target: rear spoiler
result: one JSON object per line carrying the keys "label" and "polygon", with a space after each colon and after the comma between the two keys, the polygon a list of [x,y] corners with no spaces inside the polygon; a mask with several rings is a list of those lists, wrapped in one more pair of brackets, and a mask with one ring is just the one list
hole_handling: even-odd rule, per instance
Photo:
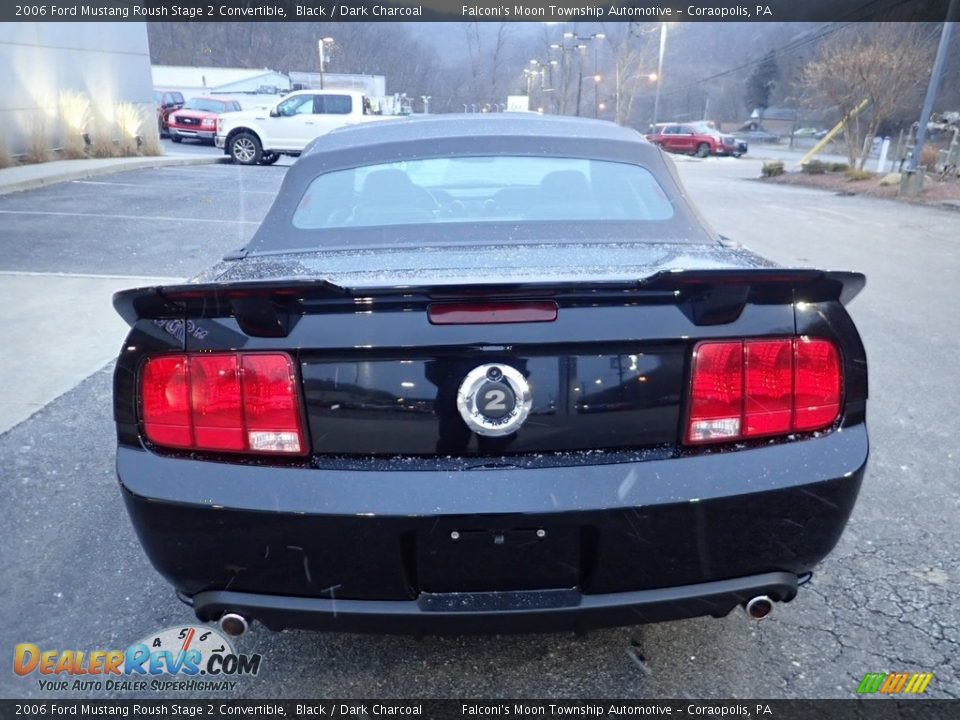
{"label": "rear spoiler", "polygon": [[412,296],[419,296],[429,300],[454,299],[481,294],[487,299],[604,292],[647,292],[682,298],[690,303],[696,324],[714,324],[747,301],[777,303],[838,301],[847,305],[863,288],[867,280],[862,273],[809,269],[752,269],[664,270],[638,281],[565,281],[526,283],[491,283],[453,288],[445,285],[348,287],[317,279],[289,279],[144,287],[120,291],[113,296],[113,306],[130,326],[141,319],[160,319],[235,316],[243,328],[261,336],[284,336],[290,315],[296,315],[306,300]]}

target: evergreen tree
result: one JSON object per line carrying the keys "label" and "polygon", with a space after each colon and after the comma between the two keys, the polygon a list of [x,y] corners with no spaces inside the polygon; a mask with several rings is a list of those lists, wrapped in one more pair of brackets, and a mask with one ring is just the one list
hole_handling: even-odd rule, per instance
{"label": "evergreen tree", "polygon": [[754,70],[747,82],[745,98],[748,111],[759,110],[761,119],[764,113],[769,107],[773,90],[779,77],[779,69],[773,51],[769,51]]}

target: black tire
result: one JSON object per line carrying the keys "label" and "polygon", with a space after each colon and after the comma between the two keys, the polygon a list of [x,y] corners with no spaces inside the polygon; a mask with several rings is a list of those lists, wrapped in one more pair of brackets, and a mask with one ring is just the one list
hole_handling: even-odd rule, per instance
{"label": "black tire", "polygon": [[259,164],[264,165],[271,165],[277,162],[280,157],[280,153],[271,152],[267,152],[262,154]]}
{"label": "black tire", "polygon": [[243,165],[255,165],[259,163],[263,155],[262,145],[258,137],[252,133],[243,131],[238,133],[231,138],[229,142],[229,153],[233,162]]}
{"label": "black tire", "polygon": [[175,143],[181,143],[183,138],[180,135],[172,133],[171,132],[170,137],[171,141]]}
{"label": "black tire", "polygon": [[709,156],[710,152],[710,146],[706,143],[699,143],[696,149],[696,156],[700,158],[705,158]]}

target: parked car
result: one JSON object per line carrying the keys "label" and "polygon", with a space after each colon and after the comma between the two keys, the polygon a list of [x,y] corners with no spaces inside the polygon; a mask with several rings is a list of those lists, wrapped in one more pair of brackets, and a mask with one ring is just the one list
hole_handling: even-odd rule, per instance
{"label": "parked car", "polygon": [[228,112],[240,111],[241,107],[239,101],[221,98],[201,97],[195,97],[186,101],[183,106],[168,116],[168,130],[172,141],[179,144],[184,139],[192,139],[204,141],[213,144],[216,134],[216,120],[219,115]]}
{"label": "parked car", "polygon": [[692,154],[702,158],[711,155],[730,155],[738,158],[742,153],[734,136],[722,133],[708,124],[700,122],[683,124],[671,123],[658,124],[647,137],[649,141],[670,152]]}
{"label": "parked car", "polygon": [[417,117],[336,129],[311,142],[288,172],[272,206],[249,242],[189,283],[124,290],[113,304],[131,327],[113,375],[118,478],[129,515],[149,559],[200,618],[236,636],[256,620],[268,627],[388,632],[483,632],[576,629],[728,613],[742,604],[755,619],[790,599],[837,542],[854,505],[868,457],[866,353],[845,305],[866,283],[861,273],[779,267],[719,237],[692,206],[670,158],[630,129],[588,119],[501,114]]}
{"label": "parked car", "polygon": [[298,156],[312,140],[339,127],[352,124],[393,118],[370,112],[370,104],[360,91],[338,89],[334,90],[307,90],[292,92],[272,106],[220,115],[217,123],[215,144],[237,163],[245,165],[272,164],[282,155]]}
{"label": "parked car", "polygon": [[750,142],[766,144],[775,144],[780,142],[782,138],[778,135],[774,134],[762,129],[755,129],[753,130],[746,130],[738,131],[738,135],[744,138]]}
{"label": "parked car", "polygon": [[169,114],[178,109],[184,105],[184,98],[181,92],[177,91],[161,89],[154,89],[154,96],[157,107],[157,114],[158,130],[160,137],[165,137],[169,136],[168,123]]}

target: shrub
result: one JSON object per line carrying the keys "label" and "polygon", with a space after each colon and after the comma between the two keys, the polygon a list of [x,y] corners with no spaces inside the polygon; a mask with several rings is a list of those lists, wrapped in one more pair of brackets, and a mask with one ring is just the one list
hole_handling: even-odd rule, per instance
{"label": "shrub", "polygon": [[118,145],[120,155],[125,156],[137,155],[139,151],[139,144],[138,140],[140,133],[142,121],[141,115],[137,107],[130,103],[118,103],[115,112],[116,124],[119,131],[119,140]]}
{"label": "shrub", "polygon": [[775,161],[773,162],[765,162],[762,167],[761,172],[763,177],[775,177],[784,174],[785,170],[784,162]]}
{"label": "shrub", "polygon": [[816,160],[812,160],[802,165],[802,172],[806,174],[823,174],[827,171],[828,165],[822,161]]}
{"label": "shrub", "polygon": [[49,161],[52,157],[51,148],[51,141],[48,122],[42,112],[36,112],[31,122],[24,161],[28,163],[41,163]]}
{"label": "shrub", "polygon": [[63,91],[60,95],[60,113],[63,135],[63,157],[70,159],[77,159],[86,157],[86,142],[85,138],[90,122],[90,100],[86,95],[72,91]]}
{"label": "shrub", "polygon": [[14,163],[6,144],[5,138],[0,134],[0,168],[4,168],[12,166]]}
{"label": "shrub", "polygon": [[938,160],[938,149],[934,146],[929,144],[925,144],[922,149],[920,158],[919,165],[929,171],[934,171]]}
{"label": "shrub", "polygon": [[848,168],[843,172],[850,181],[862,181],[870,179],[873,177],[873,173],[867,171],[854,168]]}
{"label": "shrub", "polygon": [[117,156],[117,147],[114,143],[112,129],[112,123],[110,119],[98,113],[90,122],[90,132],[89,130],[90,144],[89,151],[91,156],[97,158],[108,158]]}
{"label": "shrub", "polygon": [[828,172],[847,172],[850,168],[847,163],[838,162],[834,162],[829,164]]}
{"label": "shrub", "polygon": [[143,155],[150,156],[158,156],[164,154],[161,146],[155,113],[153,106],[145,106],[141,108],[141,125],[143,129],[142,144],[141,151]]}

